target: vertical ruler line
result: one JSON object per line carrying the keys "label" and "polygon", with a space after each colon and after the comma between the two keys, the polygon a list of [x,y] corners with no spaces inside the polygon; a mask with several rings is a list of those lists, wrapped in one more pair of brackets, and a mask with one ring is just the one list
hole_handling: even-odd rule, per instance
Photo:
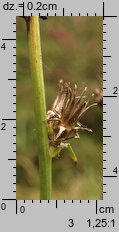
{"label": "vertical ruler line", "polygon": [[96,199],[96,214],[98,214],[98,203]]}
{"label": "vertical ruler line", "polygon": [[16,214],[18,214],[18,201],[16,199]]}
{"label": "vertical ruler line", "polygon": [[104,13],[105,9],[104,6],[105,8],[104,3],[103,1],[103,21],[105,16],[104,17]]}
{"label": "vertical ruler line", "polygon": [[63,9],[63,17],[64,15],[64,7]]}
{"label": "vertical ruler line", "polygon": [[58,203],[56,199],[56,207],[57,209],[58,205],[57,203]]}

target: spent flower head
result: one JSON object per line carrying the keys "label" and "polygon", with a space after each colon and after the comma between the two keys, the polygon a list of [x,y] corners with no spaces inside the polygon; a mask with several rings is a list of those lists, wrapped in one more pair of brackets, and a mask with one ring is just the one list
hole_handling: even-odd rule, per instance
{"label": "spent flower head", "polygon": [[77,96],[77,86],[76,84],[72,87],[70,83],[64,82],[60,79],[59,85],[59,89],[58,94],[51,108],[52,109],[47,112],[47,120],[49,131],[49,142],[52,147],[56,148],[61,147],[61,146],[67,139],[72,138],[80,138],[79,133],[80,129],[81,130],[93,131],[87,127],[83,125],[82,125],[80,121],[86,111],[90,108],[95,105],[97,105],[97,103],[89,104],[89,100],[85,100],[88,98],[85,95],[86,90],[87,92],[87,87],[84,87],[79,96]]}

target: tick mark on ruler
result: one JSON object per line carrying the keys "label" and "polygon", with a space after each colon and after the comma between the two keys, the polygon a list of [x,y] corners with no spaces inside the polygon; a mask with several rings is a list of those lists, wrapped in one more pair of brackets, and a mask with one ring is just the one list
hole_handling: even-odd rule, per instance
{"label": "tick mark on ruler", "polygon": [[63,17],[64,15],[64,7],[63,9]]}
{"label": "tick mark on ruler", "polygon": [[107,98],[111,98],[109,97],[113,98],[114,96],[114,98],[118,96],[116,95],[106,95],[102,97]]}
{"label": "tick mark on ruler", "polygon": [[103,4],[103,20],[104,20],[105,8],[104,1]]}
{"label": "tick mark on ruler", "polygon": [[17,39],[8,38],[2,39],[4,42],[5,40],[8,41],[15,41]]}
{"label": "tick mark on ruler", "polygon": [[56,209],[58,207],[57,200],[56,201]]}
{"label": "tick mark on ruler", "polygon": [[110,138],[112,136],[110,135],[103,135],[103,138]]}
{"label": "tick mark on ruler", "polygon": [[110,18],[108,17],[113,18],[117,18],[117,16],[105,16],[105,18]]}
{"label": "tick mark on ruler", "polygon": [[104,178],[114,178],[118,176],[107,176],[109,175],[105,176],[103,175]]}
{"label": "tick mark on ruler", "polygon": [[16,201],[16,199],[6,199],[8,198],[4,199],[4,198],[1,200],[5,201],[3,200],[7,201],[5,200],[12,201]]}
{"label": "tick mark on ruler", "polygon": [[105,3],[103,1],[103,20],[108,17],[112,17],[111,18],[113,17],[114,18],[118,16],[111,16],[107,15],[109,16],[105,15]]}
{"label": "tick mark on ruler", "polygon": [[104,58],[110,58],[112,56],[108,55],[103,55]]}
{"label": "tick mark on ruler", "polygon": [[98,211],[98,204],[96,199],[96,215]]}
{"label": "tick mark on ruler", "polygon": [[9,118],[5,119],[3,118],[2,120],[4,121],[7,120],[5,121],[9,120],[12,121],[17,119],[12,119],[14,118],[10,119]]}
{"label": "tick mark on ruler", "polygon": [[17,215],[17,210],[18,206],[17,203],[17,199],[16,202],[16,213]]}

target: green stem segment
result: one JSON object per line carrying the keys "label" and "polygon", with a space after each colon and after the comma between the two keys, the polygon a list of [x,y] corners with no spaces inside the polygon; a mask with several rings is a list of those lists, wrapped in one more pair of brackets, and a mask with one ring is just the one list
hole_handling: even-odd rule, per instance
{"label": "green stem segment", "polygon": [[46,106],[45,99],[44,80],[43,76],[42,57],[41,47],[39,17],[37,16],[32,16],[34,17],[29,17],[29,19],[27,22],[28,37],[29,53],[31,69],[32,83],[33,88],[34,104],[35,109],[36,125],[36,129],[38,141],[39,153],[39,162],[40,182],[40,199],[46,200],[51,199],[51,194],[52,166],[52,159],[49,154],[49,150],[48,135],[46,117]]}

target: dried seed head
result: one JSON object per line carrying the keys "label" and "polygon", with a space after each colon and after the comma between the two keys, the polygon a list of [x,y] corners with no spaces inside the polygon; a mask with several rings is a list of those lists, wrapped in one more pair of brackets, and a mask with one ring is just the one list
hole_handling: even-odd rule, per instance
{"label": "dried seed head", "polygon": [[[56,147],[60,145],[62,141],[67,140],[71,133],[74,133],[74,137],[79,138],[79,130],[83,130],[92,131],[92,130],[81,124],[80,121],[81,118],[88,109],[97,104],[95,103],[89,105],[89,101],[85,101],[83,100],[87,97],[83,94],[87,91],[87,87],[85,86],[79,96],[76,96],[77,91],[77,87],[76,83],[73,87],[68,83],[62,81],[64,80],[60,80],[59,83],[59,91],[57,96],[51,108],[52,109],[47,112],[47,119],[48,125],[53,128],[52,129],[53,133],[49,135],[49,138],[50,144]],[[94,95],[93,93],[92,96]]]}

